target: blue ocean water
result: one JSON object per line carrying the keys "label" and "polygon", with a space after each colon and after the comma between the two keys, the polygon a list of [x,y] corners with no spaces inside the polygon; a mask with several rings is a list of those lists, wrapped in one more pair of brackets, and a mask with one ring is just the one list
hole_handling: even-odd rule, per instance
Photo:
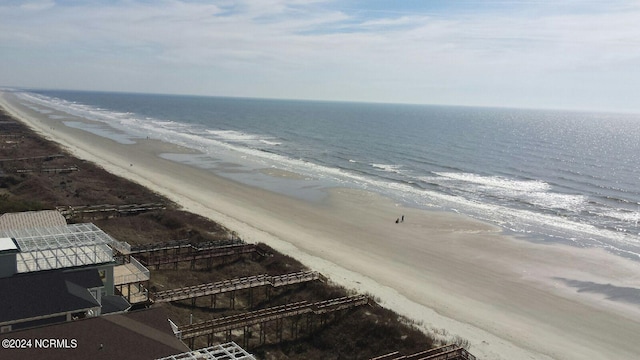
{"label": "blue ocean water", "polygon": [[[23,104],[66,123],[128,145],[148,136],[197,149],[202,155],[164,154],[166,158],[206,168],[234,180],[311,200],[322,197],[328,187],[343,186],[372,190],[413,206],[455,211],[502,227],[509,232],[524,235],[533,240],[561,242],[583,247],[601,247],[620,255],[640,261],[640,115],[464,107],[271,100],[207,97],[57,91],[16,92]],[[301,176],[293,178],[271,177],[264,169],[288,170]],[[96,121],[90,126],[73,119],[78,116]],[[49,109],[69,114],[68,118]]]}

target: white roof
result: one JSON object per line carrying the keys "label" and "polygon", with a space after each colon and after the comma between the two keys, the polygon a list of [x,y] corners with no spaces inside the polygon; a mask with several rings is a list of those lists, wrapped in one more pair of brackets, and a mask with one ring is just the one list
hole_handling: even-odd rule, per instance
{"label": "white roof", "polygon": [[113,261],[113,248],[119,248],[128,246],[128,244],[117,241],[93,224],[76,224],[47,228],[0,230],[0,237],[10,237],[14,238],[19,247],[20,252],[17,256],[17,264],[18,272],[28,272],[88,265],[104,263]]}
{"label": "white roof", "polygon": [[74,224],[61,226],[41,228],[9,229],[0,229],[0,237],[11,237],[15,239],[19,246],[22,252],[38,250],[48,250],[91,245],[108,244],[120,245],[118,241],[114,239],[96,226],[90,223]]}
{"label": "white roof", "polygon": [[250,354],[234,342],[230,342],[223,344],[217,345],[189,352],[166,357],[156,360],[257,360],[254,356]]}
{"label": "white roof", "polygon": [[0,229],[15,229],[36,228],[49,227],[64,226],[67,224],[65,218],[56,210],[44,210],[42,211],[33,211],[14,213],[7,213],[0,216]]}
{"label": "white roof", "polygon": [[92,265],[113,262],[112,248],[105,244],[100,245],[86,246],[81,246],[70,248],[64,248],[48,250],[42,250],[17,253],[16,264],[17,262],[17,273],[23,273],[55,269],[60,269],[88,265]]}
{"label": "white roof", "polygon": [[5,237],[7,238],[0,238],[0,252],[11,250],[18,250],[17,246],[16,245],[11,238]]}

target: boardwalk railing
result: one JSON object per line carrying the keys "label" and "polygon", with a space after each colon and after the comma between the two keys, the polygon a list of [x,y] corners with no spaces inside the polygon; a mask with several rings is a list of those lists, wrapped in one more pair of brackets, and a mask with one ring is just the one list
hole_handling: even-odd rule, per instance
{"label": "boardwalk railing", "polygon": [[131,249],[131,253],[134,254],[149,253],[166,251],[171,250],[177,250],[189,248],[193,248],[189,239],[184,239],[182,240],[175,240],[164,242],[155,243],[139,245],[133,245]]}
{"label": "boardwalk railing", "polygon": [[455,344],[450,344],[440,347],[423,351],[409,355],[401,355],[398,351],[369,359],[372,360],[476,360],[476,358],[465,349]]}
{"label": "boardwalk railing", "polygon": [[18,169],[17,168],[16,173],[20,174],[25,173],[41,172],[46,173],[69,173],[75,171],[79,171],[78,167],[74,165],[74,166],[67,167],[63,168],[49,168],[27,169]]}
{"label": "boardwalk railing", "polygon": [[207,242],[193,243],[189,239],[175,240],[164,242],[132,246],[131,253],[133,254],[150,253],[167,252],[170,250],[178,251],[187,250],[187,252],[200,251],[207,250],[224,246],[246,244],[241,239],[233,237],[235,238],[216,240]]}
{"label": "boardwalk railing", "polygon": [[137,204],[115,205],[106,204],[82,206],[60,206],[56,209],[67,219],[75,217],[91,217],[95,218],[100,217],[109,217],[135,214],[149,211],[166,209],[166,205],[162,203],[148,203],[144,204]]}
{"label": "boardwalk railing", "polygon": [[151,266],[153,265],[158,269],[160,265],[173,264],[177,268],[177,263],[191,261],[191,267],[193,268],[196,261],[198,260],[209,259],[239,255],[256,253],[263,256],[266,254],[264,252],[260,247],[255,244],[239,244],[235,245],[213,247],[186,253],[162,254],[157,254],[157,252],[149,253],[138,253],[139,261],[146,266]]}
{"label": "boardwalk railing", "polygon": [[320,273],[313,271],[300,272],[274,276],[270,276],[265,274],[222,281],[156,292],[151,297],[154,302],[170,302],[225,293],[233,291],[264,286],[268,286],[277,287],[317,280],[321,278]]}
{"label": "boardwalk railing", "polygon": [[[47,161],[52,160],[56,158],[62,158],[66,156],[62,154],[54,154],[52,155],[38,156],[32,157],[10,158],[8,158],[0,159],[0,163],[13,162],[18,162],[27,161],[38,160]],[[0,137],[19,137],[22,135],[4,135]]]}
{"label": "boardwalk railing", "polygon": [[314,314],[319,315],[347,309],[369,304],[369,298],[364,295],[356,295],[358,296],[345,297],[314,303],[309,303],[305,301],[234,315],[185,326],[179,327],[176,336],[181,339],[188,339],[241,328],[304,314]]}
{"label": "boardwalk railing", "polygon": [[138,270],[130,274],[118,276],[119,277],[114,278],[114,283],[119,285],[146,281],[150,279],[150,271],[134,258],[130,257],[129,263]]}

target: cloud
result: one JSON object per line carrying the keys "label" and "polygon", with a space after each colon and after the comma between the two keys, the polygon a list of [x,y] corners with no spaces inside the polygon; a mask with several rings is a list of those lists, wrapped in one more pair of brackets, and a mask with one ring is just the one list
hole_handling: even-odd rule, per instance
{"label": "cloud", "polygon": [[[484,9],[475,2],[460,2],[464,8],[410,12],[380,9],[373,18],[361,9],[342,8],[334,1],[304,1],[292,0],[199,2],[168,0],[160,2],[126,1],[67,4],[48,1],[32,2],[25,6],[0,6],[0,49],[33,64],[44,62],[65,64],[68,69],[85,69],[98,87],[105,76],[89,74],[92,68],[100,68],[101,72],[124,73],[145,69],[152,75],[138,74],[137,91],[151,91],[144,84],[157,90],[158,76],[173,79],[162,84],[162,92],[193,92],[225,95],[223,85],[247,96],[315,97],[357,100],[464,103],[495,103],[519,93],[522,104],[535,97],[549,101],[544,93],[561,89],[564,96],[580,82],[587,86],[601,86],[614,92],[622,76],[640,81],[640,10],[635,2],[616,1],[610,8],[595,2],[568,1],[561,4],[545,1],[511,2],[488,2]],[[26,76],[18,61],[4,64],[14,70],[0,70],[0,83],[12,72]],[[250,79],[240,77],[259,79],[261,86],[252,86]],[[271,89],[268,93],[256,93],[257,89]],[[597,73],[598,84],[592,83]],[[189,81],[196,85],[189,90]]]}
{"label": "cloud", "polygon": [[20,4],[19,7],[24,10],[29,11],[40,11],[49,9],[55,6],[55,1],[51,0],[42,0],[40,1],[26,1]]}

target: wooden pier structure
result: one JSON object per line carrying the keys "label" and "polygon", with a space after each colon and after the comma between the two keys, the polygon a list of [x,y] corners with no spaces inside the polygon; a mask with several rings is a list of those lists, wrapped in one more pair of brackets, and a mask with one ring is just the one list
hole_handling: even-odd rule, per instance
{"label": "wooden pier structure", "polygon": [[205,242],[193,243],[190,239],[175,240],[142,245],[133,245],[131,248],[131,254],[156,253],[162,252],[166,256],[171,250],[173,254],[177,254],[185,250],[190,253],[190,252],[206,250],[219,247],[233,245],[245,244],[245,242],[235,236],[229,239],[223,239]]}
{"label": "wooden pier structure", "polygon": [[398,351],[369,359],[372,360],[476,360],[476,357],[471,354],[465,349],[455,344],[451,344],[440,347],[423,351],[409,355],[401,355]]}
{"label": "wooden pier structure", "polygon": [[77,218],[80,219],[90,218],[88,219],[108,218],[131,215],[151,211],[166,209],[166,205],[162,203],[147,203],[145,204],[137,204],[115,205],[103,204],[99,205],[77,206],[60,206],[56,209],[67,219]]}
{"label": "wooden pier structure", "polygon": [[[58,158],[63,158],[66,156],[62,154],[51,154],[53,155],[48,155],[29,157],[14,158],[10,158],[0,159],[0,163],[4,164],[5,163],[16,162],[45,161],[49,161]],[[3,137],[9,138],[13,138],[22,137],[19,135],[3,135]]]}
{"label": "wooden pier structure", "polygon": [[28,157],[10,158],[6,158],[0,159],[0,167],[6,170],[6,172],[19,174],[39,172],[44,173],[68,173],[79,170],[78,166],[74,165],[70,165],[53,167],[45,167],[43,163],[61,158],[65,158],[65,155],[61,154],[52,154],[50,155],[45,155]]}
{"label": "wooden pier structure", "polygon": [[79,171],[79,168],[77,166],[73,165],[73,166],[57,168],[47,168],[41,167],[34,169],[16,169],[15,172],[19,174],[26,173],[32,173],[36,172],[47,173],[70,173],[75,171]]}
{"label": "wooden pier structure", "polygon": [[290,329],[289,334],[292,339],[297,338],[300,332],[301,321],[307,334],[313,331],[317,324],[314,320],[319,317],[321,327],[326,323],[328,314],[369,304],[370,300],[366,295],[356,295],[312,303],[305,301],[238,314],[189,325],[178,327],[175,332],[177,337],[182,340],[188,340],[190,348],[194,347],[195,338],[207,335],[207,341],[210,346],[214,340],[214,335],[224,333],[228,342],[231,340],[232,330],[243,330],[243,347],[248,347],[255,326],[259,326],[259,343],[264,344],[267,339],[267,323],[275,323],[274,331],[277,342],[283,341],[284,319],[290,319]]}
{"label": "wooden pier structure", "polygon": [[[143,251],[136,248],[132,248],[132,253],[136,253],[136,256],[144,266],[154,266],[157,271],[161,265],[173,265],[174,270],[178,268],[178,264],[184,262],[190,262],[190,269],[195,269],[196,265],[199,260],[206,260],[205,265],[207,269],[211,269],[215,258],[226,258],[248,254],[256,254],[260,256],[266,256],[266,251],[256,244],[248,244],[244,243],[239,240],[224,240],[224,241],[199,245],[192,245],[176,244],[172,247],[168,247],[162,244],[158,247]],[[220,245],[230,241],[232,245]]]}
{"label": "wooden pier structure", "polygon": [[182,240],[175,240],[148,244],[138,245],[132,245],[131,249],[131,253],[134,254],[150,253],[159,252],[163,252],[166,254],[171,250],[175,253],[177,253],[183,249],[194,248],[189,239],[184,239]]}
{"label": "wooden pier structure", "polygon": [[260,287],[266,287],[266,297],[269,298],[269,288],[276,288],[295,284],[299,284],[323,279],[322,275],[318,272],[314,271],[305,271],[281,275],[271,276],[265,274],[197,285],[152,293],[150,297],[152,301],[157,303],[177,301],[191,299],[193,307],[197,298],[211,296],[211,308],[216,308],[217,302],[217,295],[227,293],[231,293],[230,300],[230,308],[235,309],[235,292],[240,290],[249,289],[249,307],[252,307],[254,298],[252,289]]}

